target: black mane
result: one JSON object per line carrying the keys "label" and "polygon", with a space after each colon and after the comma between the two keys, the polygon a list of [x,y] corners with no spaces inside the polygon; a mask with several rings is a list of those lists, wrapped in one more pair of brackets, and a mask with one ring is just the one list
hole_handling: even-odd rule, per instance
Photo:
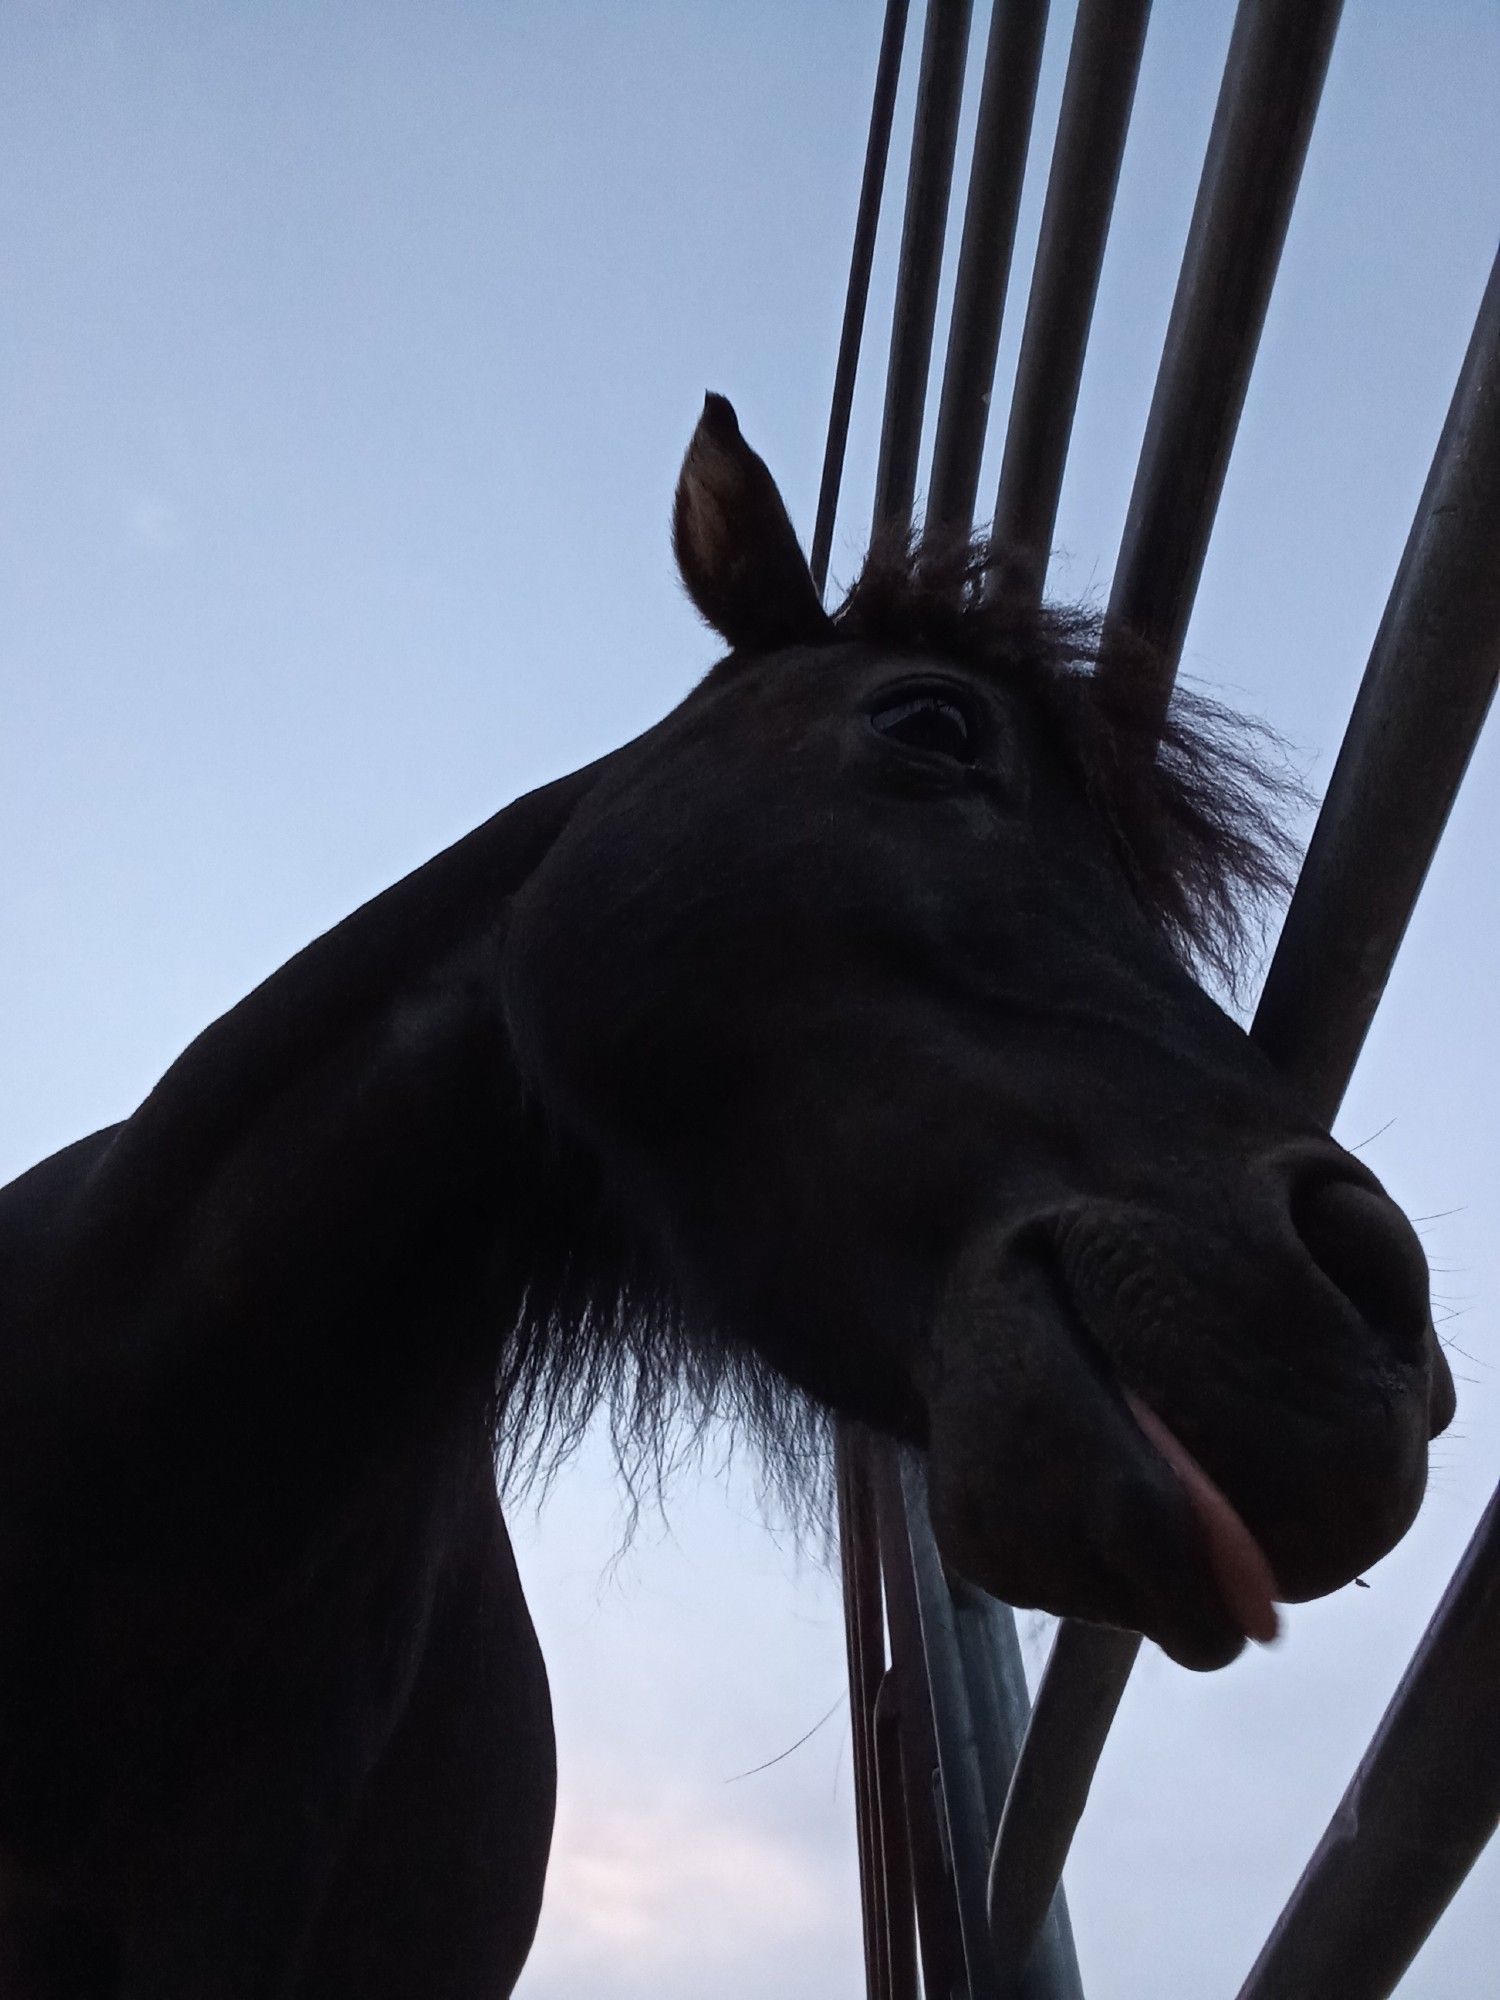
{"label": "black mane", "polygon": [[1199,975],[1212,974],[1235,992],[1260,940],[1266,915],[1295,879],[1296,848],[1284,820],[1305,796],[1273,731],[1200,693],[1177,685],[1163,724],[1149,653],[1138,647],[1121,672],[1098,673],[1102,619],[1090,609],[1040,604],[1006,585],[1007,554],[987,539],[929,535],[879,538],[834,618],[833,636],[952,660],[1024,683],[1109,834],[1140,907],[1186,966]]}

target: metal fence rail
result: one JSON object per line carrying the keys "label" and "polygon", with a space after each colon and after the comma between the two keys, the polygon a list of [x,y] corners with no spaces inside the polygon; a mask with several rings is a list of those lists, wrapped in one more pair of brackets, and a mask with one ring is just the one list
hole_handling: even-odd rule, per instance
{"label": "metal fence rail", "polygon": [[1048,561],[1094,306],[1150,11],[1150,0],[1079,0],[1010,411],[993,523],[995,539],[1013,554],[1012,584],[1024,580],[1039,598]]}
{"label": "metal fence rail", "polygon": [[1197,588],[1333,43],[1342,0],[1240,0],[1120,548],[1106,619],[1106,672],[1110,633],[1148,644],[1163,669],[1162,701],[1164,708]]}
{"label": "metal fence rail", "polygon": [[[1031,1711],[1011,1613],[943,1573],[927,1522],[922,1471],[885,1446],[848,1434],[838,1446],[868,1983],[873,2000],[912,2000],[916,1909],[924,1991],[935,2000],[1081,2000],[1059,1875],[1140,1642],[1136,1635],[1063,1623]],[[1330,1123],[1338,1109],[1500,674],[1500,267],[1498,260],[1251,1032]],[[1106,619],[1106,640],[1145,638],[1157,651],[1165,707],[1197,586],[1337,26],[1339,0],[1240,0]],[[1487,1513],[1330,1828],[1245,1986],[1240,2000],[1384,2000],[1500,1820],[1500,1494]],[[1150,0],[1079,0],[1004,453],[994,532],[1015,547],[1016,577],[1041,590]],[[995,0],[935,446],[931,518],[966,527],[973,506],[1045,22],[1044,4]],[[970,17],[968,4],[928,0],[877,479],[876,526],[908,523],[913,509]],[[823,581],[859,349],[879,195],[869,164],[887,147],[901,35],[888,9],[819,521]]]}
{"label": "metal fence rail", "polygon": [[927,382],[933,339],[972,8],[970,0],[929,0],[918,86],[875,493],[874,526],[904,525],[910,518],[915,495]]}
{"label": "metal fence rail", "polygon": [[1047,0],[994,0],[977,120],[977,126],[927,498],[926,520],[936,526],[953,525],[967,533],[973,518],[991,394],[1047,18]]}

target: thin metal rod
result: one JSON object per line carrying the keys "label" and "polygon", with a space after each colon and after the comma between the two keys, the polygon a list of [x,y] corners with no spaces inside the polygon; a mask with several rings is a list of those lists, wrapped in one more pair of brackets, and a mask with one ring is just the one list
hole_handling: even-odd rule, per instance
{"label": "thin metal rod", "polygon": [[1039,600],[1045,580],[1098,284],[1134,98],[1151,0],[1079,0],[1018,361],[992,531],[996,544],[1009,552],[1006,582]]}
{"label": "thin metal rod", "polygon": [[825,590],[843,474],[900,73],[910,0],[888,0],[877,63],[870,120],[835,374],[810,566],[820,596]]}
{"label": "thin metal rod", "polygon": [[906,1801],[924,1992],[935,1997],[966,1994],[964,1940],[950,1874],[928,1656],[925,1649],[896,1446],[872,1439],[867,1447],[877,1514],[895,1685],[901,1719],[902,1780]]}
{"label": "thin metal rod", "polygon": [[955,1626],[953,1606],[928,1518],[922,1477],[908,1458],[899,1467],[903,1519],[908,1541],[923,1652],[928,1676],[942,1803],[948,1835],[948,1857],[967,1973],[967,2000],[997,2000],[1001,1991],[988,1934],[985,1906],[986,1865],[993,1828],[988,1819],[980,1759]]}
{"label": "thin metal rod", "polygon": [[886,1962],[889,2000],[917,2000],[918,1989],[911,1850],[907,1830],[907,1803],[902,1775],[899,1695],[894,1671],[888,1668],[877,1692],[874,1713],[874,1759],[884,1881],[884,1902],[886,1926]]}
{"label": "thin metal rod", "polygon": [[1500,677],[1500,263],[1496,258],[1453,398],[1259,1005],[1253,1033],[1271,1058],[1293,1073],[1321,1115],[1332,1122],[1363,1043]]}
{"label": "thin metal rod", "polygon": [[993,0],[928,493],[927,523],[967,531],[972,525],[1047,20],[1048,0]]}
{"label": "thin metal rod", "polygon": [[[1007,1794],[1032,1712],[1013,1609],[952,1575],[948,1579],[985,1800],[987,1848],[993,1843],[1001,1822]],[[997,1963],[1007,2000],[1083,2000],[1082,1986],[1065,1899],[1060,1885],[1052,1896],[1027,1964],[1023,1967],[1008,1966],[1002,1956]],[[989,1864],[982,1857],[979,1864],[988,1882]]]}
{"label": "thin metal rod", "polygon": [[917,97],[876,484],[874,523],[876,529],[909,524],[912,512],[971,15],[971,0],[929,0]]}
{"label": "thin metal rod", "polygon": [[991,1863],[988,1887],[989,1924],[1002,1974],[1015,1982],[1025,1975],[1060,1883],[1063,1866],[1087,1799],[1097,1764],[1141,1643],[1140,1635],[1068,1620],[1061,1624],[1039,1686],[1031,1720],[1008,1791]]}
{"label": "thin metal rod", "polygon": [[887,1872],[882,1847],[883,1824],[876,1769],[875,1702],[885,1667],[878,1546],[864,1439],[840,1425],[835,1442],[839,1534],[850,1704],[857,1847],[859,1861],[867,1994],[870,2000],[891,2000],[888,1954]]}
{"label": "thin metal rod", "polygon": [[[1128,512],[1105,624],[1104,671],[1110,671],[1110,640],[1145,639],[1157,657],[1164,712],[1191,612],[1337,26],[1341,0],[1240,0]],[[1142,671],[1132,648],[1128,671]]]}
{"label": "thin metal rod", "polygon": [[1500,1731],[1495,1718],[1500,1681],[1500,1495],[1497,1490],[1324,1837],[1241,1991],[1240,2000],[1386,2000],[1500,1822]]}

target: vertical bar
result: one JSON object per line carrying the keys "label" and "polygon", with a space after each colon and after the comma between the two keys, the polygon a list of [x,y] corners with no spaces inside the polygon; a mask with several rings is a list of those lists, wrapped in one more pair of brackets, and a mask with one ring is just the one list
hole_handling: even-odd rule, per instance
{"label": "vertical bar", "polygon": [[849,1683],[855,1807],[868,2000],[891,2000],[886,1959],[885,1863],[881,1848],[882,1825],[874,1759],[874,1706],[885,1667],[882,1631],[878,1549],[864,1438],[841,1425],[836,1434],[836,1471],[841,1564]]}
{"label": "vertical bar", "polygon": [[1016,374],[992,532],[994,540],[1008,555],[1006,582],[1039,600],[1045,579],[1091,323],[1150,10],[1150,0],[1079,0]]}
{"label": "vertical bar", "polygon": [[1500,1682],[1500,1497],[1497,1490],[1329,1827],[1240,1992],[1240,2000],[1386,2000],[1500,1822],[1500,1730],[1495,1711]]}
{"label": "vertical bar", "polygon": [[929,0],[919,81],[898,274],[874,510],[874,528],[906,527],[912,512],[971,13],[971,0]]}
{"label": "vertical bar", "polygon": [[972,523],[1048,14],[1047,0],[993,0],[928,494],[927,523],[968,533]]}
{"label": "vertical bar", "polygon": [[[995,1841],[1002,1819],[1005,1801],[1030,1720],[1031,1706],[1013,1609],[957,1578],[949,1577],[957,1637],[980,1756],[980,1773],[985,1795],[987,1846]],[[1065,1897],[1059,1884],[1046,1909],[1030,1962],[1019,1970],[999,1960],[1005,1990],[1046,2000],[1083,2000],[1081,1981]]]}
{"label": "vertical bar", "polygon": [[1160,701],[1165,712],[1208,543],[1336,31],[1341,0],[1240,0],[1130,503],[1105,624],[1104,671],[1110,671],[1110,638],[1146,640],[1159,661]]}
{"label": "vertical bar", "polygon": [[1496,257],[1445,423],[1259,1005],[1253,1034],[1273,1060],[1294,1073],[1320,1114],[1332,1122],[1375,1011],[1500,677],[1500,261]]}
{"label": "vertical bar", "polygon": [[985,1916],[985,1871],[992,1830],[987,1822],[979,1753],[960,1659],[952,1603],[928,1520],[921,1478],[909,1461],[899,1463],[892,1454],[891,1472],[900,1485],[900,1508],[909,1551],[922,1649],[927,1666],[942,1804],[947,1826],[949,1862],[968,1982],[967,2000],[998,2000],[1000,1989]]}
{"label": "vertical bar", "polygon": [[943,1804],[933,1699],[908,1535],[896,1447],[884,1441],[871,1443],[872,1476],[878,1520],[896,1689],[900,1708],[903,1783],[907,1805],[924,1990],[930,2000],[972,2000],[967,1983],[963,1935],[954,1888]]}
{"label": "vertical bar", "polygon": [[872,99],[871,116],[855,226],[849,277],[835,373],[810,566],[820,596],[825,589],[843,473],[900,72],[909,0],[887,0]]}
{"label": "vertical bar", "polygon": [[1005,1995],[1007,2000],[1082,2000],[1079,1976],[1060,1892],[1046,1953],[1038,1952],[1025,1968],[1004,1968],[993,1951],[986,1905],[986,1880],[1006,1782],[1020,1742],[1027,1704],[1024,1676],[1011,1610],[967,1586],[951,1589],[929,1522],[923,1473],[915,1462],[907,1458],[899,1465],[904,1512],[930,1684],[935,1736],[948,1829],[951,1868],[969,1978],[969,2000]]}
{"label": "vertical bar", "polygon": [[1001,1968],[1009,1978],[1020,1979],[1031,1963],[1109,1731],[1141,1643],[1140,1635],[1066,1620],[1059,1626],[1008,1792],[991,1862],[988,1893],[989,1922]]}
{"label": "vertical bar", "polygon": [[882,1835],[881,1847],[885,1873],[886,1959],[890,2000],[917,2000],[916,1940],[911,1848],[907,1830],[908,1808],[902,1776],[899,1696],[895,1671],[887,1669],[877,1694],[874,1713],[874,1740],[877,1806]]}

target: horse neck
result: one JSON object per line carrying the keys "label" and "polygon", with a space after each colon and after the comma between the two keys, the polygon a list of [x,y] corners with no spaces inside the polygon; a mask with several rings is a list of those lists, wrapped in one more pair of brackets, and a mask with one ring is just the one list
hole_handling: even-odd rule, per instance
{"label": "horse neck", "polygon": [[523,799],[314,942],[199,1038],[95,1157],[48,1234],[26,1288],[39,1323],[66,1329],[84,1400],[98,1411],[113,1391],[166,1408],[182,1380],[245,1370],[272,1385],[277,1367],[371,1370],[385,1341],[419,1358],[430,1341],[437,1369],[445,1326],[485,1319],[497,1340],[527,1283],[527,1248],[540,1175],[506,1044],[496,969],[510,899],[542,858],[594,773],[586,770]]}

